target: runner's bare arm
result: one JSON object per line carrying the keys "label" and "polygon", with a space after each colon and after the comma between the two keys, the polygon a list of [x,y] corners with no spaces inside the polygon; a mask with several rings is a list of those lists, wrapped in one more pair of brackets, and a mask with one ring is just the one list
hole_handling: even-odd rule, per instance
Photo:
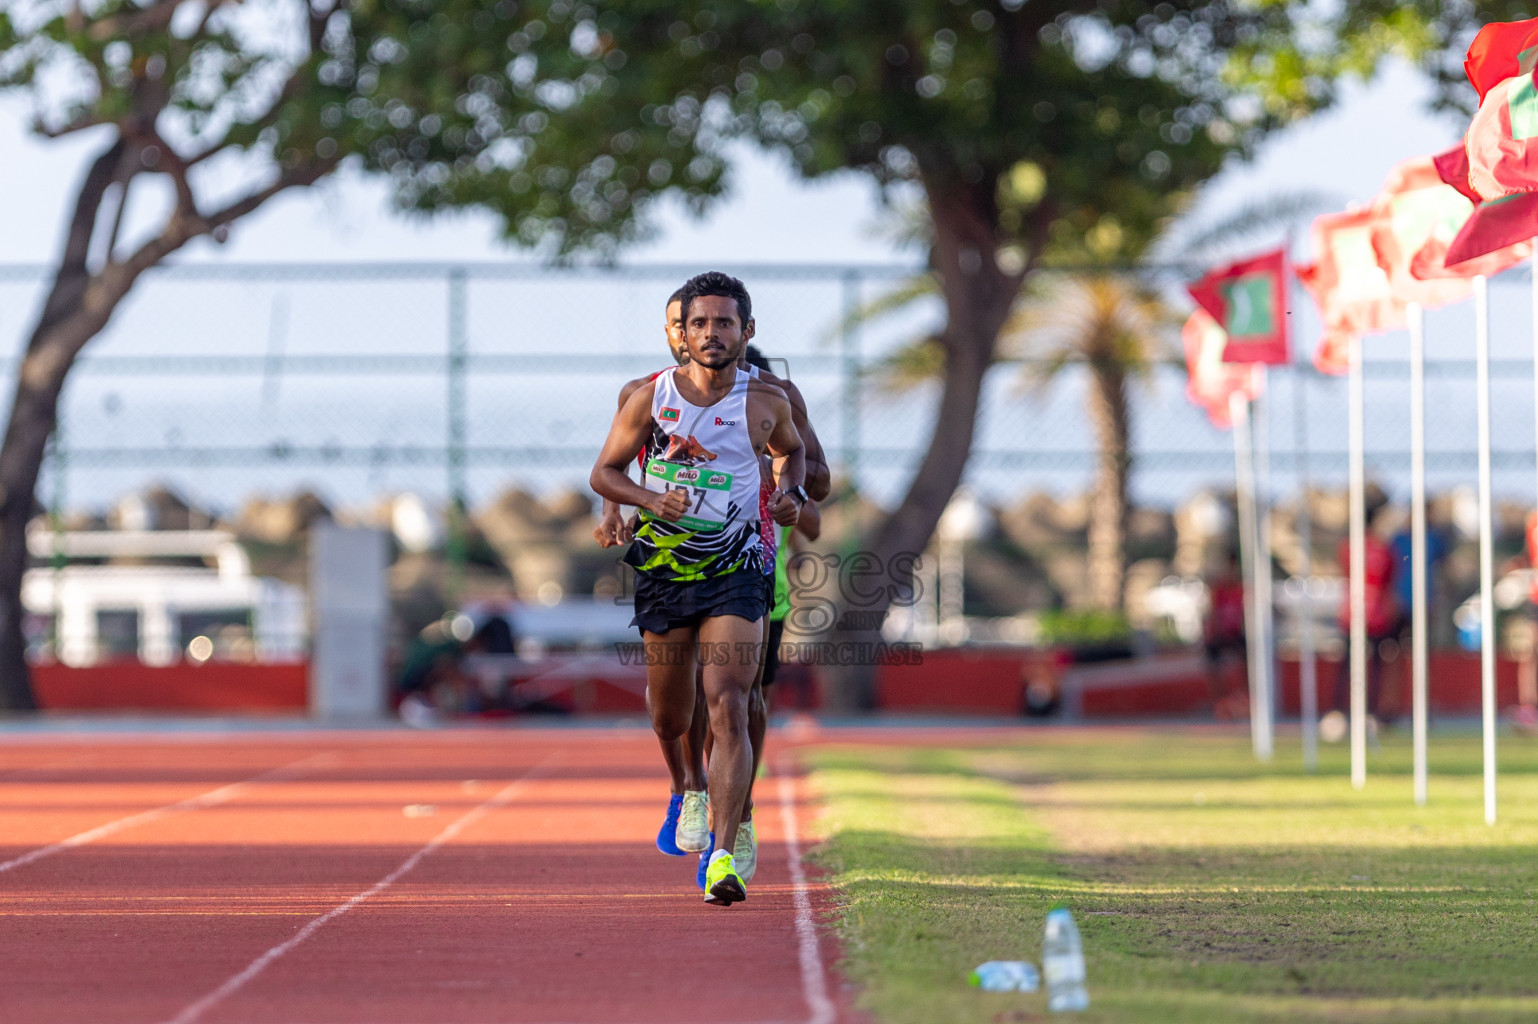
{"label": "runner's bare arm", "polygon": [[[601,516],[598,524],[594,531],[594,538],[600,546],[606,548],[622,544],[628,544],[633,538],[633,530],[626,520],[619,505],[607,498],[603,498],[601,505]],[[642,377],[628,382],[620,388],[618,399],[618,409],[622,410],[630,396],[639,388],[652,378]]]}
{"label": "runner's bare arm", "polygon": [[794,526],[799,518],[800,503],[784,492],[805,483],[805,446],[795,426],[789,402],[784,397],[774,396],[768,400],[773,411],[772,424],[765,446],[777,465],[776,489],[768,500],[768,511],[777,524],[783,526]]}
{"label": "runner's bare arm", "polygon": [[689,500],[684,491],[673,490],[662,492],[650,491],[631,480],[627,472],[628,465],[643,448],[651,429],[652,386],[637,388],[615,416],[611,429],[590,476],[590,485],[597,494],[618,504],[641,507],[670,522],[678,520],[689,506]]}
{"label": "runner's bare arm", "polygon": [[805,401],[800,391],[791,381],[781,378],[779,382],[791,406],[794,424],[802,439],[805,450],[805,480],[803,485],[813,500],[826,500],[831,490],[831,476],[824,451],[807,415]]}
{"label": "runner's bare arm", "polygon": [[801,508],[795,531],[810,541],[816,541],[820,535],[820,511],[817,503],[814,499]]}
{"label": "runner's bare arm", "polygon": [[831,476],[824,451],[810,423],[804,398],[794,383],[784,378],[768,373],[761,373],[761,380],[782,390],[790,404],[794,423],[803,440],[806,451],[806,477],[804,485],[812,500],[825,500],[831,489]]}

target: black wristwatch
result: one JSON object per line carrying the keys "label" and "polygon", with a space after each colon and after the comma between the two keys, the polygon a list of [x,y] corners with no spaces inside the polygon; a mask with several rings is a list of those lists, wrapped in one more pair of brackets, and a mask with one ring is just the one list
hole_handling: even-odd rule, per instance
{"label": "black wristwatch", "polygon": [[787,495],[796,499],[800,507],[804,507],[810,500],[809,494],[803,486],[797,485],[784,492]]}

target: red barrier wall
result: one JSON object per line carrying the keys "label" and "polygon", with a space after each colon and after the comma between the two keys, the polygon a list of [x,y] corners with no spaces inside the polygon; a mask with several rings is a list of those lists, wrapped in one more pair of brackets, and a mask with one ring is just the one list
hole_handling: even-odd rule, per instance
{"label": "red barrier wall", "polygon": [[1029,656],[1020,650],[958,649],[924,650],[922,663],[917,665],[883,665],[878,668],[876,680],[877,706],[884,711],[1021,715],[1023,707],[1024,670]]}
{"label": "red barrier wall", "polygon": [[[1429,651],[1427,671],[1428,709],[1432,714],[1473,715],[1481,712],[1480,654],[1455,650]],[[1408,716],[1411,705],[1409,656],[1403,654],[1383,667],[1380,712],[1387,717]],[[1300,714],[1300,661],[1283,661],[1280,668],[1282,708],[1285,715]],[[1498,657],[1496,668],[1497,707],[1504,708],[1517,703],[1518,662]],[[1331,709],[1341,662],[1321,658],[1316,661],[1319,706],[1322,712]]]}
{"label": "red barrier wall", "polygon": [[46,710],[278,712],[304,712],[308,710],[308,663],[260,664],[222,663],[149,666],[130,660],[89,667],[70,667],[56,664],[38,665],[32,668],[33,685],[38,702]]}

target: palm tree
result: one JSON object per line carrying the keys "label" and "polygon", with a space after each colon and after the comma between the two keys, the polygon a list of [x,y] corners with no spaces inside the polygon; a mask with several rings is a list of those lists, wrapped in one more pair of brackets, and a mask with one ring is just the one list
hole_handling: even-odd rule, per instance
{"label": "palm tree", "polygon": [[[1179,319],[1146,281],[1129,272],[1105,272],[1039,276],[1013,311],[1000,336],[1001,357],[1023,363],[1023,383],[1040,387],[1052,383],[1068,366],[1085,365],[1092,379],[1085,399],[1098,442],[1088,524],[1087,599],[1091,608],[1112,611],[1121,609],[1126,566],[1125,543],[1130,465],[1130,385],[1151,375],[1152,368],[1173,351],[1169,340]],[[899,348],[874,368],[878,387],[899,392],[938,377],[943,368],[943,349],[927,337]],[[909,301],[924,293],[911,283],[903,292]]]}
{"label": "palm tree", "polygon": [[[1176,360],[1175,331],[1184,317],[1162,299],[1161,290],[1192,274],[1181,273],[1249,235],[1269,231],[1336,203],[1332,196],[1297,192],[1249,204],[1203,228],[1168,232],[1153,240],[1130,266],[1066,270],[1036,275],[1018,301],[1000,335],[1000,356],[1022,362],[1023,383],[1046,386],[1071,365],[1085,365],[1091,378],[1085,401],[1097,444],[1087,532],[1086,601],[1095,610],[1120,611],[1124,598],[1129,475],[1132,468],[1130,390],[1133,383],[1149,381],[1155,365]],[[876,388],[897,393],[942,376],[945,352],[936,338],[929,335],[901,346],[871,369]],[[916,276],[853,314],[854,320],[867,321],[894,313],[925,297],[938,294],[939,279],[928,273]],[[925,223],[908,210],[889,232],[896,240],[914,240],[912,225]]]}

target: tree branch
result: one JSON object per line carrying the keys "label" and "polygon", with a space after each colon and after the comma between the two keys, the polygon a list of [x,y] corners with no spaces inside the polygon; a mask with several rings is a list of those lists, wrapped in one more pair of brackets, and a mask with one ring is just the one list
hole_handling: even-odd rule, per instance
{"label": "tree branch", "polygon": [[299,165],[282,172],[272,184],[207,215],[186,216],[179,212],[173,214],[161,234],[145,244],[130,257],[105,269],[98,279],[105,285],[110,280],[110,288],[120,297],[139,275],[196,237],[211,233],[253,212],[274,196],[291,188],[308,186],[332,171],[339,162],[340,156]]}
{"label": "tree branch", "polygon": [[129,190],[132,180],[131,176],[121,181],[117,206],[105,250],[104,263],[109,266],[112,262],[128,202]]}
{"label": "tree branch", "polygon": [[50,128],[40,117],[33,120],[32,127],[33,132],[48,139],[56,139],[94,127],[113,122],[96,114],[92,114],[83,116],[58,128]]}
{"label": "tree branch", "polygon": [[[288,168],[271,184],[205,217],[188,217],[174,211],[159,235],[147,242],[125,260],[109,262],[100,273],[88,276],[82,264],[78,273],[66,274],[62,266],[44,315],[33,337],[18,377],[28,387],[57,387],[82,348],[100,332],[139,276],[196,237],[207,234],[253,212],[270,199],[289,188],[308,186],[335,168],[340,158],[331,158]],[[98,159],[94,173],[111,154],[111,150]],[[99,206],[101,191],[97,189],[95,206]]]}
{"label": "tree branch", "polygon": [[119,137],[94,160],[79,190],[74,211],[66,234],[54,285],[45,303],[34,339],[43,335],[47,327],[65,318],[77,302],[89,279],[87,263],[91,242],[101,204],[106,190],[117,176],[126,143]]}
{"label": "tree branch", "polygon": [[[271,104],[258,117],[242,123],[249,126],[266,126],[272,123],[287,102],[292,99],[307,82],[310,68],[310,59],[299,64],[285,81]],[[309,28],[310,58],[320,50],[324,37],[325,27],[332,14],[347,7],[346,0],[340,0],[331,9],[318,12],[312,7],[308,18]],[[227,134],[226,138],[183,160],[184,170],[201,163],[226,150],[232,145]]]}
{"label": "tree branch", "polygon": [[167,31],[178,7],[189,0],[156,0],[147,6],[135,8],[129,7],[122,11],[94,21],[90,25],[88,33],[92,41],[101,42],[133,35]]}

